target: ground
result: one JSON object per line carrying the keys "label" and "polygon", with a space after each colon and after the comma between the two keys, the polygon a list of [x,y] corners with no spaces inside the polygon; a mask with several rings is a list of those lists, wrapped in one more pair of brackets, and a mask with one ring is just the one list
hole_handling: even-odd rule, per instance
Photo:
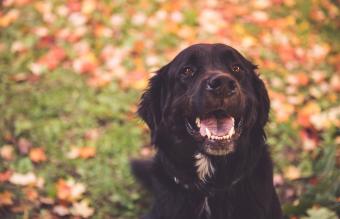
{"label": "ground", "polygon": [[0,14],[0,218],[57,218],[62,217],[131,219],[145,211],[150,198],[135,182],[129,171],[129,160],[134,157],[148,156],[153,151],[148,145],[149,140],[147,128],[136,116],[136,105],[149,77],[160,67],[168,62],[182,49],[191,44],[199,42],[218,42],[230,44],[259,66],[259,73],[270,91],[271,105],[271,119],[267,127],[268,139],[276,166],[274,181],[281,198],[285,214],[289,219],[335,219],[340,212],[340,175],[338,169],[340,165],[339,109],[340,77],[339,8],[336,2],[331,0],[296,1],[292,0],[206,1],[121,0],[117,1],[69,0],[34,1],[30,0],[3,0]]}

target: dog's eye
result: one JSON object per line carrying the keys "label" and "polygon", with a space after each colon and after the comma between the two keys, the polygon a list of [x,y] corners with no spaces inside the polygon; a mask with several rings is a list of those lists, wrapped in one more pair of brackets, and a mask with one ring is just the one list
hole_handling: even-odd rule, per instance
{"label": "dog's eye", "polygon": [[195,73],[195,72],[192,68],[188,67],[184,67],[182,71],[182,75],[186,78],[192,77]]}
{"label": "dog's eye", "polygon": [[241,68],[239,67],[241,66],[236,65],[232,66],[232,71],[237,73],[240,72]]}

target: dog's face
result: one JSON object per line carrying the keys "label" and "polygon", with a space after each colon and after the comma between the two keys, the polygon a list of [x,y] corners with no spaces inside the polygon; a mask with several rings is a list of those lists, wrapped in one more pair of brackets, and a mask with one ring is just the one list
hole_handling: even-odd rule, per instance
{"label": "dog's face", "polygon": [[268,96],[263,83],[255,72],[256,67],[244,58],[241,54],[231,47],[221,44],[196,44],[182,51],[167,65],[160,69],[150,81],[148,90],[144,93],[139,108],[139,114],[146,122],[151,130],[153,139],[157,138],[159,130],[163,129],[168,135],[172,135],[179,139],[189,139],[195,144],[193,150],[210,155],[220,156],[229,154],[236,149],[241,136],[247,136],[257,129],[262,130],[268,118],[269,104]]}

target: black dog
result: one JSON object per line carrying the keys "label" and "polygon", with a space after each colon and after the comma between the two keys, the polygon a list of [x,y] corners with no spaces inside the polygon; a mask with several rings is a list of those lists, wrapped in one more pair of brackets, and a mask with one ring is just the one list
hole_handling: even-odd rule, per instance
{"label": "black dog", "polygon": [[247,60],[237,50],[222,44],[198,44],[189,47],[177,55],[174,60],[159,70],[155,76],[151,78],[148,89],[142,96],[138,112],[150,129],[152,142],[158,150],[152,161],[134,161],[131,168],[138,179],[153,192],[155,200],[151,210],[143,219],[282,219],[281,207],[273,185],[273,170],[272,163],[265,140],[264,127],[268,119],[269,105],[269,99],[264,84],[255,72],[256,66]]}

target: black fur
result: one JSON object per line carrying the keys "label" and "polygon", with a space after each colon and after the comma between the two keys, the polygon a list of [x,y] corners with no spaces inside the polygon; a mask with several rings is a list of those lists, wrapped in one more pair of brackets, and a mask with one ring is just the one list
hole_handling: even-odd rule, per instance
{"label": "black fur", "polygon": [[[150,81],[148,90],[142,96],[138,112],[140,116],[147,124],[151,131],[151,139],[157,150],[154,159],[149,161],[133,161],[132,166],[135,175],[154,195],[154,202],[150,211],[143,219],[282,219],[281,207],[273,185],[273,170],[272,163],[265,140],[264,127],[268,119],[269,107],[269,100],[267,92],[262,81],[255,72],[256,67],[233,48],[222,44],[196,44],[184,50],[167,65],[160,69]],[[221,108],[227,113],[235,117],[240,126],[239,137],[227,147],[233,148],[232,152],[222,156],[216,156],[206,153],[207,144],[202,140],[198,140],[188,133],[185,123],[185,119],[192,120],[198,116]],[[229,96],[223,94],[213,95],[205,89],[208,80],[217,75],[222,75],[236,81],[236,94]],[[213,164],[216,172],[205,182],[198,178],[196,170],[194,156],[198,153],[205,154]],[[192,74],[182,73],[186,67],[190,67]],[[235,65],[241,68],[238,72],[232,72]]]}

